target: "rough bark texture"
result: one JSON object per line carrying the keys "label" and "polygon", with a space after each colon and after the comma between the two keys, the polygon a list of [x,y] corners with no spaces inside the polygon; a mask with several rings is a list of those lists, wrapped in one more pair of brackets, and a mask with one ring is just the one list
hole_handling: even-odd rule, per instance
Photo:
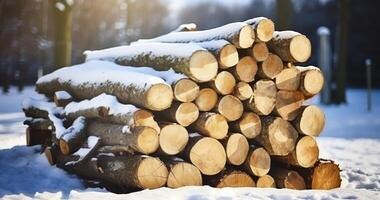
{"label": "rough bark texture", "polygon": [[[63,91],[58,91],[56,92],[55,93],[53,98],[55,105],[56,103],[57,107],[64,107],[68,104],[74,100],[71,95],[70,96],[67,92]],[[65,96],[60,95],[62,94],[65,94]]]}
{"label": "rough bark texture", "polygon": [[59,144],[61,151],[64,155],[68,155],[73,153],[77,151],[82,145],[85,141],[87,137],[86,130],[86,124],[87,126],[86,118],[82,117],[79,117],[74,121],[72,126],[67,129],[63,135],[59,138]]}

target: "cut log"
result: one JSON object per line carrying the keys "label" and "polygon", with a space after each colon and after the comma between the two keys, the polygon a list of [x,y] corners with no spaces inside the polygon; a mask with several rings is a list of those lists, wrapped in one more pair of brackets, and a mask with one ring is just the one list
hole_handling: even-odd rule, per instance
{"label": "cut log", "polygon": [[270,174],[274,179],[278,188],[283,188],[294,189],[299,190],[306,189],[306,184],[304,178],[297,172],[292,170],[284,169],[286,168],[273,167],[272,165],[272,168],[270,172]]}
{"label": "cut log", "polygon": [[270,155],[275,155],[284,156],[293,151],[298,137],[298,133],[291,124],[287,121],[279,117],[267,116],[262,118],[261,122],[262,124],[262,130],[260,134],[254,139],[257,142],[267,150]]}
{"label": "cut log", "polygon": [[258,65],[257,76],[263,79],[274,79],[283,69],[284,68],[283,63],[280,57],[270,52],[266,60],[263,61],[258,63]]}
{"label": "cut log", "polygon": [[236,67],[230,68],[229,70],[235,77],[238,81],[251,82],[254,80],[255,80],[255,78],[258,68],[256,61],[250,56],[246,56],[242,58],[241,58],[237,64]]}
{"label": "cut log", "polygon": [[161,125],[160,123],[161,131],[159,135],[159,144],[160,148],[159,151],[164,154],[167,155],[175,155],[181,152],[185,147],[188,142],[188,132],[183,126],[173,123],[162,123]]}
{"label": "cut log", "polygon": [[229,137],[221,141],[226,151],[227,160],[229,164],[234,165],[240,165],[246,160],[249,148],[249,144],[245,136],[239,133],[233,133],[229,135]]}
{"label": "cut log", "polygon": [[223,171],[216,175],[212,176],[206,178],[208,183],[207,184],[213,187],[221,188],[228,187],[254,187],[256,186],[255,182],[248,174],[244,172],[239,170],[228,169]]}
{"label": "cut log", "polygon": [[217,112],[224,116],[227,121],[232,122],[230,121],[235,121],[237,120],[242,116],[244,109],[242,102],[237,98],[234,96],[230,95],[226,95],[219,99],[217,106],[215,109]]}
{"label": "cut log", "polygon": [[287,164],[292,165],[308,168],[312,167],[315,164],[319,157],[319,149],[317,143],[313,137],[309,136],[302,136],[298,141],[295,148],[292,152],[285,156],[275,156],[273,157],[276,161]]}
{"label": "cut log", "polygon": [[69,103],[73,101],[73,97],[68,93],[65,91],[58,91],[54,93],[54,98],[53,96],[54,102],[55,103],[57,107],[64,107]]}
{"label": "cut log", "polygon": [[85,117],[78,117],[73,123],[65,132],[61,138],[59,138],[59,144],[61,152],[65,155],[68,155],[73,153],[77,151],[82,145],[85,141],[87,137],[86,131],[85,133],[87,123]]}
{"label": "cut log", "polygon": [[261,188],[276,188],[276,184],[275,181],[272,176],[271,176],[267,174],[266,175],[258,177],[256,184],[256,187]]}
{"label": "cut log", "polygon": [[45,145],[51,141],[52,134],[52,130],[44,129],[38,129],[31,127],[27,127],[26,130],[26,145],[28,146],[41,145]]}
{"label": "cut log", "polygon": [[174,102],[172,106],[169,108],[156,114],[158,115],[155,116],[159,116],[162,119],[167,119],[170,121],[175,122],[185,127],[189,126],[191,124],[196,121],[199,115],[199,110],[197,106],[193,103],[186,103]]}
{"label": "cut log", "polygon": [[328,160],[326,160],[320,159],[314,166],[310,168],[294,168],[304,177],[308,189],[313,189],[326,190],[340,187],[341,183],[340,171],[339,166],[332,161]]}
{"label": "cut log", "polygon": [[174,99],[181,102],[190,102],[194,101],[197,96],[198,96],[200,88],[199,87],[195,82],[189,79],[185,78],[177,81],[172,85],[173,89]]}
{"label": "cut log", "polygon": [[187,186],[201,186],[203,182],[202,179],[202,175],[198,168],[193,165],[194,164],[188,163],[186,162],[181,159],[177,158],[169,158],[167,159],[163,159],[164,162],[169,170],[169,173],[167,181],[167,186],[171,188],[177,188]]}
{"label": "cut log", "polygon": [[255,176],[262,176],[266,175],[269,171],[271,167],[271,158],[267,151],[264,148],[251,145],[250,148],[247,158],[244,164],[244,168],[245,168],[247,172]]}
{"label": "cut log", "polygon": [[274,111],[276,114],[286,120],[291,121],[293,120],[299,115],[300,109],[304,101],[304,97],[302,93],[303,92],[295,91],[279,91],[277,92],[276,101],[276,105]]}
{"label": "cut log", "polygon": [[272,39],[273,35],[275,29],[273,21],[267,18],[263,17],[255,17],[257,18],[249,19],[244,22],[252,26],[254,30],[256,36],[256,40],[259,41],[266,42]]}
{"label": "cut log", "polygon": [[209,111],[213,109],[216,105],[218,101],[218,96],[216,92],[213,89],[209,88],[204,88],[200,90],[199,94],[194,103],[196,104],[200,112],[201,111]]}
{"label": "cut log", "polygon": [[182,24],[172,31],[173,32],[180,32],[193,31],[197,31],[197,25],[194,23],[188,23],[186,24]]}
{"label": "cut log", "polygon": [[136,126],[130,127],[121,125],[105,123],[98,121],[92,121],[88,123],[87,134],[90,135],[99,137],[102,141],[102,145],[122,145],[128,148],[133,151],[145,154],[149,154],[154,152],[158,149],[159,145],[159,137],[157,132],[153,128],[142,126]]}
{"label": "cut log", "polygon": [[277,90],[274,82],[270,80],[259,80],[254,84],[253,89],[253,95],[250,100],[245,101],[245,106],[259,115],[269,115],[273,110],[275,106]]}
{"label": "cut log", "polygon": [[49,119],[49,114],[55,115],[59,115],[62,113],[62,109],[58,107],[56,107],[54,103],[49,102],[42,100],[37,100],[29,98],[23,101],[22,106],[23,111],[26,117],[36,118]]}
{"label": "cut log", "polygon": [[[129,103],[146,108],[157,111],[165,109],[171,105],[173,98],[172,88],[161,79],[150,75],[130,71],[118,65],[104,61],[92,61],[86,63],[70,67],[63,68],[42,77],[37,81],[36,88],[39,93],[43,93],[47,96],[52,96],[55,91],[64,90],[70,93],[77,100],[91,99],[103,93],[105,93],[116,96],[121,103]],[[86,79],[84,79],[80,74],[86,74]]]}
{"label": "cut log", "polygon": [[253,94],[253,90],[251,86],[248,83],[244,82],[238,82],[235,87],[233,95],[242,101],[246,100],[251,98]]}
{"label": "cut log", "polygon": [[249,139],[253,139],[258,135],[260,134],[262,128],[261,126],[261,122],[260,117],[256,114],[252,112],[245,112],[239,120],[240,121],[233,122],[231,128],[233,131],[240,132],[247,138]]}
{"label": "cut log", "polygon": [[29,127],[33,129],[44,130],[48,130],[52,131],[54,130],[54,126],[52,122],[53,121],[47,120],[49,119],[37,118],[32,118],[30,119],[26,119],[23,123],[24,125],[28,125]]}
{"label": "cut log", "polygon": [[269,51],[267,47],[266,43],[262,42],[261,42],[254,44],[254,45],[251,50],[251,55],[257,62],[261,62],[265,61],[268,57],[269,55]]}
{"label": "cut log", "polygon": [[311,45],[310,41],[306,36],[294,31],[274,31],[273,38],[268,44],[270,50],[280,56],[284,62],[306,62],[311,55]]}
{"label": "cut log", "polygon": [[214,175],[222,171],[225,166],[226,162],[226,155],[225,150],[222,144],[217,140],[213,138],[209,137],[203,137],[198,134],[190,134],[190,138],[188,144],[185,149],[183,153],[184,157],[198,168],[203,174],[208,175]]}
{"label": "cut log", "polygon": [[67,119],[72,120],[72,121],[81,116],[83,116],[89,119],[95,119],[100,120],[104,122],[108,122],[117,124],[121,124],[131,126],[147,126],[153,128],[159,133],[160,129],[152,113],[146,110],[140,109],[130,104],[122,104],[117,101],[116,97],[110,95],[102,94],[89,100],[84,100],[80,102],[73,102],[69,104],[65,107],[64,113]]}
{"label": "cut log", "polygon": [[314,105],[306,105],[301,107],[300,112],[300,113],[297,117],[293,122],[293,123],[295,127],[300,133],[316,137],[320,135],[325,125],[325,115],[323,111],[318,107]]}
{"label": "cut log", "polygon": [[210,86],[218,93],[222,95],[226,95],[232,93],[236,84],[236,81],[234,77],[230,72],[226,71],[223,71],[219,73],[218,74],[214,80],[210,82]]}
{"label": "cut log", "polygon": [[237,64],[239,60],[239,56],[236,47],[227,41],[225,40],[212,40],[214,41],[209,41],[197,43],[194,43],[206,49],[210,52],[217,58],[220,70],[221,69],[226,69],[231,67]]}
{"label": "cut log", "polygon": [[[94,51],[85,51],[86,61],[93,60],[107,60],[116,62],[118,64],[126,66],[143,67],[148,66],[160,71],[165,71],[171,69],[178,73],[182,73],[197,82],[206,82],[214,78],[217,72],[218,66],[216,58],[209,52],[205,49],[196,44],[160,43],[141,43],[130,46],[123,46],[100,50]],[[181,34],[185,32],[172,33],[175,34]]]}
{"label": "cut log", "polygon": [[301,72],[298,68],[294,67],[289,67],[291,68],[286,68],[282,70],[279,74],[277,74],[275,78],[275,82],[277,87],[277,89],[282,90],[293,91],[298,90],[298,89],[300,85]]}
{"label": "cut log", "polygon": [[322,90],[324,82],[324,78],[323,74],[318,67],[310,66],[308,67],[296,67],[301,71],[300,90],[301,91],[302,91],[306,98],[310,98],[317,94]]}
{"label": "cut log", "polygon": [[221,115],[216,113],[208,112],[204,112],[199,115],[199,117],[195,123],[193,124],[192,128],[201,134],[207,136],[218,139],[222,139],[222,138],[226,137],[228,130],[229,127],[226,119]]}
{"label": "cut log", "polygon": [[98,166],[103,174],[104,180],[117,185],[127,188],[152,189],[161,187],[165,185],[167,180],[168,175],[168,171],[164,163],[158,158],[148,156],[140,155],[136,155],[132,156],[98,156]]}
{"label": "cut log", "polygon": [[49,146],[45,148],[44,153],[44,154],[50,165],[55,165],[57,162],[57,158],[60,153],[60,151],[59,146],[55,145],[51,145],[53,146]]}
{"label": "cut log", "polygon": [[183,32],[179,32],[169,33],[165,35],[156,38],[150,39],[138,40],[137,43],[148,42],[153,42],[174,43],[180,43],[201,42],[215,40],[219,40],[223,39],[226,40],[234,45],[238,48],[249,48],[253,43],[255,38],[255,34],[252,27],[242,22],[235,22],[237,23],[232,23],[219,27],[212,29],[200,31]]}

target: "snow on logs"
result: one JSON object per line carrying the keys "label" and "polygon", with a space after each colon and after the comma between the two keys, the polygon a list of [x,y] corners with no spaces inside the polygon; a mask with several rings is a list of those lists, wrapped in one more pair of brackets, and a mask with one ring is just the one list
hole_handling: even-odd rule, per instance
{"label": "snow on logs", "polygon": [[298,62],[304,62],[310,57],[311,49],[310,41],[304,35],[290,31],[275,32],[273,23],[270,19],[259,17],[242,22],[233,23],[217,28],[201,31],[196,30],[195,24],[182,25],[172,32],[149,40],[140,40],[130,45],[95,51],[86,51],[86,63],[58,70],[37,80],[37,90],[48,98],[39,100],[29,99],[23,103],[23,110],[28,119],[23,123],[28,126],[26,130],[27,145],[41,145],[49,163],[87,180],[96,181],[103,187],[115,192],[127,192],[166,186],[172,188],[187,186],[209,185],[215,187],[271,187],[297,189],[328,189],[339,187],[341,182],[339,165],[319,158],[319,149],[316,139],[322,132],[325,124],[324,112],[316,105],[304,105],[306,100],[315,96],[321,91],[324,79],[320,69],[312,66],[304,67],[298,66]]}

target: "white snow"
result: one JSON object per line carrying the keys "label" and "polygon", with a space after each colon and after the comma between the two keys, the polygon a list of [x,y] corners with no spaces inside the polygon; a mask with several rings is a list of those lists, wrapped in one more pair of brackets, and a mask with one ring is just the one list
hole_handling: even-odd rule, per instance
{"label": "white snow", "polygon": [[[94,84],[94,86],[104,84],[102,83],[108,82],[119,83],[127,85],[133,85],[142,89],[146,89],[155,84],[162,83],[166,82],[160,78],[146,74],[138,73],[134,71],[129,70],[124,67],[111,62],[104,61],[98,60],[93,60],[85,63],[63,68],[42,77],[38,79],[37,84],[39,84],[56,80],[61,83],[69,83],[75,85],[80,85],[85,83]],[[83,75],[86,75],[86,79],[83,79]]]}
{"label": "white snow", "polygon": [[[116,194],[108,192],[103,189],[85,189],[80,180],[55,167],[48,164],[44,155],[39,154],[39,147],[14,146],[21,145],[19,139],[23,134],[25,126],[21,125],[24,118],[19,107],[0,114],[0,149],[0,198],[5,199],[99,199],[155,199],[159,200],[182,199],[189,199],[193,200],[202,199],[225,199],[310,199],[316,200],[339,199],[380,199],[380,132],[380,90],[373,90],[373,100],[374,104],[372,112],[366,112],[366,95],[365,90],[355,89],[349,89],[347,93],[348,104],[339,106],[321,106],[326,113],[327,121],[324,133],[317,140],[320,147],[320,154],[322,158],[332,159],[338,163],[342,170],[341,175],[343,180],[341,188],[330,190],[309,190],[299,191],[283,189],[237,188],[227,188],[219,189],[206,186],[198,187],[187,187],[176,189],[163,188],[143,191],[127,194]],[[0,111],[3,105],[9,105],[6,101],[11,100],[13,104],[20,104],[22,100],[16,100],[7,96],[0,95]],[[28,87],[25,92],[31,94],[32,88]],[[314,98],[311,102],[316,104],[318,98]],[[5,134],[10,140],[3,140]]]}
{"label": "white snow", "polygon": [[55,95],[58,99],[63,100],[71,99],[72,97],[68,92],[64,91],[58,91],[54,93],[56,94]]}
{"label": "white snow", "polygon": [[318,35],[330,35],[330,31],[327,27],[323,26],[322,26],[318,28],[317,31]]}
{"label": "white snow", "polygon": [[197,27],[198,26],[194,23],[188,23],[186,24],[181,24],[179,27],[172,31],[173,32],[179,32],[183,30],[184,29],[190,29],[195,30]]}
{"label": "white snow", "polygon": [[99,141],[99,137],[93,136],[89,136],[86,141],[87,147],[83,147],[81,148],[77,151],[72,154],[75,155],[79,156],[79,159],[75,161],[71,161],[66,163],[65,165],[68,165],[77,163],[81,161],[86,158],[87,155],[94,150],[94,148],[98,142]]}
{"label": "white snow", "polygon": [[55,6],[59,11],[63,12],[65,9],[65,5],[64,4],[60,2],[56,2],[55,5]]}
{"label": "white snow", "polygon": [[201,50],[205,50],[205,49],[193,44],[185,44],[163,43],[154,42],[150,43],[135,43],[130,46],[122,46],[116,47],[100,50],[90,51],[88,50],[84,52],[86,57],[86,61],[93,60],[105,60],[112,61],[116,58],[121,57],[134,57],[140,55],[149,55],[159,57],[163,56],[178,57],[188,58],[194,53]]}
{"label": "white snow", "polygon": [[180,73],[176,73],[173,69],[170,69],[166,71],[162,71],[154,70],[153,68],[149,67],[141,67],[123,66],[125,67],[129,70],[141,73],[147,74],[161,78],[166,81],[166,83],[170,85],[176,82],[181,79],[187,78],[188,77]]}
{"label": "white snow", "polygon": [[204,42],[192,43],[198,45],[210,51],[212,51],[217,50],[222,48],[226,45],[231,44],[227,41],[222,39],[219,40],[205,41]]}
{"label": "white snow", "polygon": [[273,38],[281,40],[286,39],[288,39],[294,37],[298,35],[302,35],[300,33],[293,31],[288,30],[284,31],[275,31],[273,34]]}
{"label": "white snow", "polygon": [[249,19],[243,22],[247,24],[256,26],[259,21],[260,23],[260,21],[268,18],[264,17],[258,17],[250,19]]}
{"label": "white snow", "polygon": [[72,125],[64,131],[64,132],[59,138],[57,134],[57,138],[62,139],[66,141],[68,141],[77,135],[81,130],[85,128],[85,124],[86,118],[82,116],[81,116],[74,120],[74,121]]}
{"label": "white snow", "polygon": [[170,43],[181,42],[185,43],[190,42],[200,42],[214,40],[222,39],[226,39],[239,32],[242,27],[247,26],[247,24],[243,22],[234,22],[236,23],[232,23],[212,29],[200,31],[182,32],[173,32],[151,39],[141,39],[134,43],[133,44],[139,43],[150,42],[165,42]]}

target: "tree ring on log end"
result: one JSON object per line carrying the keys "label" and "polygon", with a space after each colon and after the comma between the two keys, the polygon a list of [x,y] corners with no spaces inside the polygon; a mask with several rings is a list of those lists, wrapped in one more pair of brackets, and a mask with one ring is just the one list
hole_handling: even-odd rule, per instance
{"label": "tree ring on log end", "polygon": [[259,22],[259,23],[256,30],[257,34],[257,36],[255,37],[259,38],[260,41],[265,42],[266,42],[272,39],[273,35],[275,29],[274,24],[270,19],[264,19]]}
{"label": "tree ring on log end", "polygon": [[160,159],[152,157],[146,157],[141,161],[140,162],[137,171],[137,178],[141,188],[153,189],[158,188],[164,186],[167,180],[168,172],[168,171],[165,165]]}
{"label": "tree ring on log end", "polygon": [[137,135],[138,135],[137,140],[137,147],[141,153],[148,154],[155,152],[158,149],[159,143],[158,133],[152,128],[148,127],[136,127],[138,132]]}
{"label": "tree ring on log end", "polygon": [[165,84],[155,84],[147,91],[146,98],[146,107],[152,110],[156,111],[160,111],[170,107],[171,104],[173,100],[173,92],[171,87]]}
{"label": "tree ring on log end", "polygon": [[190,73],[196,81],[201,82],[206,82],[211,80],[216,76],[218,68],[218,64],[216,58],[210,53],[206,51],[200,50],[201,51],[197,51],[191,56],[189,69]]}
{"label": "tree ring on log end", "polygon": [[237,50],[235,46],[231,44],[226,44],[221,50],[219,56],[220,62],[223,66],[224,68],[228,68],[233,66],[237,64],[239,60],[239,56]]}
{"label": "tree ring on log end", "polygon": [[290,43],[289,48],[291,56],[297,61],[300,62],[304,62],[308,60],[308,59],[311,55],[311,45],[310,41],[306,36],[302,35],[298,35],[294,37],[293,37]]}
{"label": "tree ring on log end", "polygon": [[161,149],[167,154],[169,155],[173,155],[177,154],[183,150],[187,143],[189,138],[187,130],[183,127],[177,124],[171,124],[163,127],[159,135],[159,141]]}

